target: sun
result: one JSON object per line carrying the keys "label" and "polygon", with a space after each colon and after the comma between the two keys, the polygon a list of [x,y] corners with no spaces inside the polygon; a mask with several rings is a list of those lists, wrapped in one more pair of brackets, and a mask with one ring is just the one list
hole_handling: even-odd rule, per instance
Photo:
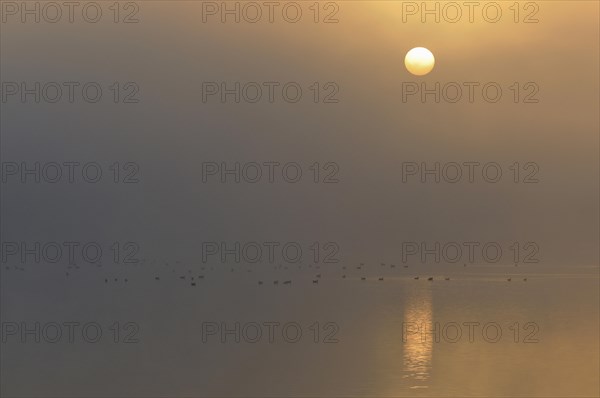
{"label": "sun", "polygon": [[434,67],[435,59],[431,51],[426,48],[422,47],[416,47],[407,52],[405,59],[405,65],[408,71],[414,75],[421,76],[425,75],[431,72]]}

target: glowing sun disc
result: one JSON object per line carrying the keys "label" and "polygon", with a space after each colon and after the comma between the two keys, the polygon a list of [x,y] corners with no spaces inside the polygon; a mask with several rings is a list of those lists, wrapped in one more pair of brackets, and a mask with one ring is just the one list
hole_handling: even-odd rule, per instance
{"label": "glowing sun disc", "polygon": [[431,51],[426,48],[422,47],[417,47],[412,49],[406,54],[405,59],[405,65],[408,71],[414,75],[421,76],[428,74],[434,67],[435,63],[435,59]]}

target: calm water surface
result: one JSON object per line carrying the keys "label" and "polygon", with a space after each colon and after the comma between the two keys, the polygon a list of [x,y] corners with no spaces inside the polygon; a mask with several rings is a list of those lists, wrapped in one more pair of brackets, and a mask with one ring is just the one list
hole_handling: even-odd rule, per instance
{"label": "calm water surface", "polygon": [[[598,268],[545,269],[541,268],[481,267],[413,270],[376,265],[359,271],[335,269],[303,270],[206,271],[206,277],[193,288],[184,269],[170,270],[156,268],[161,280],[130,275],[127,285],[90,277],[88,272],[65,284],[63,292],[44,292],[63,305],[48,307],[35,294],[51,276],[13,275],[13,284],[3,286],[3,320],[95,321],[101,324],[107,337],[98,343],[21,344],[11,335],[2,347],[3,394],[14,396],[89,395],[90,390],[101,396],[393,396],[597,396],[599,367],[598,320]],[[113,321],[139,323],[138,344],[114,344],[108,328]],[[235,342],[235,333],[207,335],[206,321],[234,330],[236,321],[240,323],[240,343]],[[269,341],[268,322],[279,322]],[[316,271],[322,274],[318,284],[312,283]],[[282,326],[293,321],[297,327],[288,326],[283,336]],[[288,278],[293,284],[282,285]]]}

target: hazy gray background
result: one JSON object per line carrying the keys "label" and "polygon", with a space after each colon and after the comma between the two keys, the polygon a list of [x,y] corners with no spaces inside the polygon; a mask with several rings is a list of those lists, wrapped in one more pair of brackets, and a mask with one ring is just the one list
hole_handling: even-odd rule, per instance
{"label": "hazy gray background", "polygon": [[[474,274],[493,284],[493,300],[470,284],[450,288],[451,294],[436,293],[439,316],[468,321],[459,311],[462,293],[488,304],[468,315],[511,322],[541,321],[547,331],[557,328],[556,339],[535,345],[539,355],[567,343],[573,326],[551,316],[557,302],[539,294],[571,298],[559,312],[583,328],[578,350],[591,347],[564,394],[597,395],[598,346],[597,337],[599,157],[598,4],[584,1],[539,2],[538,24],[514,24],[508,12],[500,23],[420,23],[415,17],[402,24],[400,2],[339,2],[338,24],[314,24],[304,2],[305,18],[299,23],[220,24],[213,18],[203,25],[200,2],[139,2],[138,24],[113,24],[108,13],[100,23],[21,24],[12,19],[1,26],[1,81],[98,81],[106,96],[98,103],[23,104],[13,99],[1,105],[1,162],[97,161],[106,168],[114,162],[136,162],[140,167],[138,184],[113,184],[108,177],[97,184],[21,184],[12,179],[1,186],[1,241],[97,241],[106,249],[102,267],[82,263],[80,269],[67,269],[65,264],[2,264],[2,321],[125,319],[139,322],[146,338],[134,346],[115,345],[113,353],[97,346],[73,346],[66,351],[3,343],[2,392],[11,395],[304,395],[411,395],[415,391],[383,386],[385,378],[326,372],[318,376],[285,367],[307,352],[287,352],[279,344],[268,350],[280,360],[266,362],[264,378],[298,377],[271,390],[269,380],[249,382],[248,365],[237,370],[235,346],[227,357],[215,351],[212,361],[182,357],[190,326],[182,321],[188,312],[201,319],[279,318],[339,321],[355,338],[333,348],[312,347],[320,353],[305,360],[315,366],[334,350],[340,350],[332,364],[365,361],[364,368],[390,369],[389,360],[365,360],[362,354],[351,354],[352,347],[374,347],[349,312],[331,304],[332,296],[353,297],[349,286],[316,297],[311,281],[317,271],[341,283],[342,265],[354,269],[362,261],[370,271],[352,273],[354,284],[359,276],[401,278],[397,285],[384,285],[392,292],[407,292],[403,284],[422,273],[466,278],[466,271],[445,265],[396,273],[379,262],[400,264],[402,241],[499,242],[506,250],[514,241],[538,243],[541,263],[529,270],[514,269],[508,250],[499,267],[479,266]],[[306,248],[314,241],[339,243],[341,263],[315,271],[307,266],[291,274],[264,264],[255,266],[252,276],[243,263],[229,276],[230,264],[217,264],[202,293],[189,293],[189,282],[179,283],[175,275],[199,272],[202,241],[298,241]],[[203,81],[297,81],[306,89],[301,103],[202,103]],[[306,174],[300,183],[202,183],[202,162],[300,162]],[[420,184],[416,178],[402,184],[401,162],[453,162],[501,163],[505,173],[500,183]],[[402,103],[401,86],[405,82],[499,82],[505,90],[502,102],[421,103],[415,99]],[[492,383],[454,392],[440,379],[429,393],[438,395],[471,394],[545,395],[558,391],[553,383],[547,391],[540,383],[561,370],[542,368],[554,358],[526,364],[532,354],[519,349],[520,369],[535,369],[536,388],[511,376],[511,391]],[[581,283],[551,281],[517,297],[497,285],[512,272],[576,276]],[[437,59],[434,71],[422,79],[409,75],[402,64],[407,50],[417,46],[429,47]],[[143,265],[111,265],[109,246],[115,241],[137,241]],[[54,369],[78,369],[85,360],[96,361],[86,383],[33,372],[35,362]],[[136,82],[140,88],[138,104],[113,104],[107,87],[114,82]],[[314,163],[336,162],[340,168],[338,184],[313,184],[307,167]],[[336,82],[340,88],[338,104],[314,104],[308,86],[315,82]],[[538,184],[514,184],[507,168],[515,162],[539,164]],[[538,104],[513,103],[509,85],[534,81],[540,88]],[[366,307],[380,309],[374,322],[386,323],[386,297],[376,284]],[[115,380],[114,366],[124,358],[137,366],[135,376]],[[294,278],[293,294],[272,292],[271,280]],[[127,276],[128,288],[105,284],[103,279]],[[389,309],[403,316],[410,292]],[[206,376],[200,384],[185,385],[183,376],[199,377],[194,368]],[[459,389],[472,366],[459,361],[463,374],[454,381]],[[439,355],[452,368],[454,353]],[[520,304],[527,308],[526,315],[513,315]],[[468,355],[501,356],[480,353],[484,343]],[[163,275],[160,290],[154,282],[155,274]],[[564,350],[575,358],[580,353],[572,347]],[[271,300],[281,301],[281,309],[273,310]],[[257,288],[258,279],[266,281],[263,291]]]}

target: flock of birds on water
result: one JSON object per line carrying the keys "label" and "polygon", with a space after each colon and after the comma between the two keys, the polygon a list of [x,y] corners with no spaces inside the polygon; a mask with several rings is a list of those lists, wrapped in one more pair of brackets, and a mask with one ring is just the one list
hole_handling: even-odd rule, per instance
{"label": "flock of birds on water", "polygon": [[[178,279],[188,282],[191,287],[197,286],[201,281],[205,280],[207,275],[215,270],[215,266],[200,266],[200,270],[204,273],[194,275],[189,268],[186,273],[179,272]],[[266,284],[279,285],[292,285],[293,279],[273,279],[261,278],[256,280],[257,285],[261,286]],[[432,282],[435,280],[442,280],[449,281],[452,279],[448,276],[441,277],[427,276],[413,276],[412,280],[425,280]],[[122,282],[129,283],[129,278],[110,277],[112,278],[103,277],[105,284]],[[362,276],[353,278],[360,281],[375,280],[382,283],[385,279],[385,276],[379,276],[373,277]],[[76,271],[82,268],[78,265],[68,265],[65,274],[67,280]],[[317,286],[322,279],[322,272],[312,274],[308,281]],[[348,266],[341,266],[342,275],[337,275],[336,278],[347,279],[352,279],[352,276],[348,277]],[[171,269],[171,274],[177,274],[176,270],[171,263],[165,261],[164,266]],[[25,271],[25,268],[21,266],[5,266],[6,270],[16,269],[15,270]],[[274,270],[288,270],[291,266],[275,265]],[[357,271],[366,270],[365,263],[360,263],[355,267]],[[396,268],[395,264],[380,263],[381,267],[389,266],[390,269]],[[161,274],[157,274],[152,278],[156,281],[161,281]],[[137,265],[147,265],[147,261],[143,258]],[[181,267],[181,261],[175,261],[175,267]],[[508,282],[513,282],[513,277],[508,277],[504,280]],[[230,268],[230,274],[239,271],[234,268]],[[253,268],[247,268],[246,273],[253,273]],[[321,265],[315,264],[314,269],[320,269]],[[313,264],[308,264],[305,268],[313,268]],[[403,269],[408,269],[410,265],[403,265]],[[523,282],[527,282],[527,278],[519,278]],[[303,269],[303,265],[297,265],[298,269]],[[96,266],[101,267],[102,263],[96,263]],[[467,268],[467,263],[462,265]],[[518,279],[514,277],[515,282]],[[155,264],[155,261],[150,262]]]}

